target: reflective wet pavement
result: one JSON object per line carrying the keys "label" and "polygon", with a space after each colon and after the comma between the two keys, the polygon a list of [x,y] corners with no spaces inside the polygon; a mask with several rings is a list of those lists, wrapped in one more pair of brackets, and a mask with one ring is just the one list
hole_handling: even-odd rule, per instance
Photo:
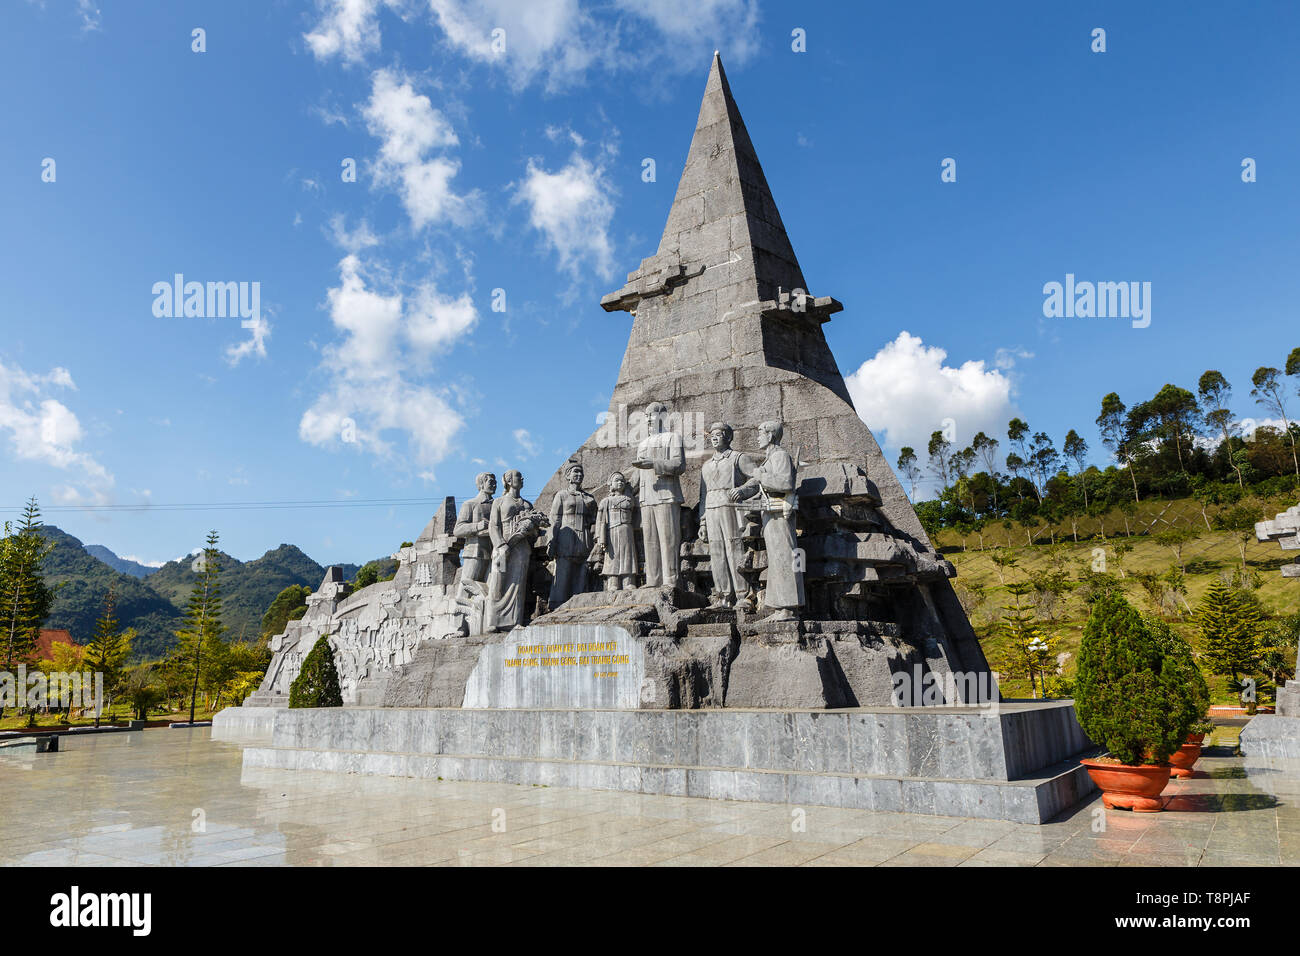
{"label": "reflective wet pavement", "polygon": [[1227,747],[1207,748],[1194,779],[1169,783],[1167,811],[1155,815],[1103,810],[1099,795],[1045,825],[853,810],[720,801],[585,790],[283,771],[242,771],[240,746],[210,739],[209,728],[153,730],[91,738],[63,738],[61,753],[0,758],[0,865],[677,865],[1088,866],[1300,865],[1300,789],[1293,780],[1274,794],[1265,791]]}

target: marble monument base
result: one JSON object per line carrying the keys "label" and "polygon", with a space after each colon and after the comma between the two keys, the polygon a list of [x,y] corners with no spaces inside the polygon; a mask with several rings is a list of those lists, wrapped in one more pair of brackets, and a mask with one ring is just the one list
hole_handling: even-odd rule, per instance
{"label": "marble monument base", "polygon": [[[577,594],[558,609],[508,633],[451,636],[419,644],[411,662],[362,680],[347,703],[359,706],[408,707],[631,709],[762,708],[811,709],[895,705],[934,687],[940,696],[924,704],[975,704],[998,698],[992,673],[965,670],[950,644],[886,621],[772,621],[738,610],[711,608],[699,594],[661,587]],[[253,700],[250,705],[275,705],[272,701]]]}
{"label": "marble monument base", "polygon": [[1079,727],[1070,701],[1054,702],[1002,702],[999,707],[865,708],[842,710],[629,710],[417,708],[341,708],[319,709],[229,708],[215,718],[213,737],[244,743],[245,768],[270,768],[605,789],[643,793],[921,813],[1043,823],[1089,795],[1093,786],[1077,758],[1096,752]]}

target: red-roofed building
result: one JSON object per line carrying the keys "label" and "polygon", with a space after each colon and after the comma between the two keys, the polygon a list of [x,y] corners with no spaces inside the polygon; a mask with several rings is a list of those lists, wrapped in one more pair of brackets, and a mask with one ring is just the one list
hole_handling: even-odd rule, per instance
{"label": "red-roofed building", "polygon": [[38,660],[50,660],[53,656],[53,645],[59,643],[75,647],[80,646],[72,638],[69,631],[62,629],[41,629],[34,656]]}

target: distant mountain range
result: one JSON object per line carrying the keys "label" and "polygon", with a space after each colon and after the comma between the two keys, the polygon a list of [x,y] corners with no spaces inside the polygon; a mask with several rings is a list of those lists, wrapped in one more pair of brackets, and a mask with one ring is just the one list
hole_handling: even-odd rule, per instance
{"label": "distant mountain range", "polygon": [[[155,569],[118,556],[103,545],[84,546],[80,540],[48,524],[40,531],[55,547],[43,563],[46,583],[57,588],[53,609],[44,627],[67,629],[78,643],[86,643],[92,636],[110,586],[116,588],[117,616],[122,627],[135,627],[138,633],[133,649],[135,658],[156,658],[165,655],[176,642],[174,631],[179,625],[196,576],[188,556]],[[222,552],[220,580],[227,639],[254,641],[259,637],[261,618],[280,591],[293,584],[316,589],[326,570],[294,545],[283,544],[252,561],[242,562]],[[344,579],[354,578],[360,565],[343,564]]]}
{"label": "distant mountain range", "polygon": [[125,573],[137,578],[143,578],[158,569],[133,560],[120,557],[105,546],[96,544],[97,545],[84,545],[84,550],[119,572]]}

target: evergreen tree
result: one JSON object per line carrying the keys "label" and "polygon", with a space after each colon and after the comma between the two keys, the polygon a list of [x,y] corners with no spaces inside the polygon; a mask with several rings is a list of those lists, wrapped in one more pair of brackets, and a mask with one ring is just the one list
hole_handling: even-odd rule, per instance
{"label": "evergreen tree", "polygon": [[1207,719],[1210,698],[1208,686],[1190,644],[1175,632],[1169,624],[1156,618],[1147,618],[1145,622],[1151,633],[1159,645],[1163,659],[1162,672],[1184,686],[1187,692],[1180,702],[1182,716],[1190,725]]}
{"label": "evergreen tree", "polygon": [[54,547],[40,535],[41,517],[36,500],[33,496],[26,505],[17,531],[6,521],[4,538],[0,543],[0,626],[2,630],[3,670],[13,673],[18,665],[30,662],[38,640],[41,625],[48,616],[55,595],[45,584],[42,572],[42,562]]}
{"label": "evergreen tree", "polygon": [[1165,632],[1154,629],[1121,595],[1100,596],[1092,605],[1080,647],[1075,692],[1075,705],[1080,724],[1090,739],[1105,746],[1122,764],[1162,763],[1184,742],[1191,726],[1190,714],[1197,708],[1196,688],[1189,685],[1185,657],[1171,650]]}
{"label": "evergreen tree", "polygon": [[1050,651],[1037,626],[1033,609],[1022,600],[1034,589],[1030,583],[1021,582],[1007,585],[1007,590],[1015,599],[1015,603],[1001,606],[1004,612],[999,627],[1007,638],[1013,655],[1012,666],[1013,673],[1023,673],[1029,678],[1032,696],[1036,698],[1035,673],[1041,674],[1044,650]]}
{"label": "evergreen tree", "polygon": [[1211,673],[1231,678],[1235,687],[1241,687],[1241,677],[1256,672],[1260,658],[1259,632],[1261,627],[1261,614],[1257,599],[1253,595],[1232,586],[1221,578],[1211,584],[1195,612],[1195,620],[1201,632],[1205,659]]}
{"label": "evergreen tree", "polygon": [[179,642],[176,655],[177,663],[190,681],[190,723],[194,722],[197,695],[203,671],[205,650],[219,651],[215,644],[220,642],[224,628],[221,622],[220,569],[220,554],[217,547],[218,535],[214,529],[207,537],[205,549],[193,564],[198,573],[184,616],[182,628],[176,632]]}
{"label": "evergreen tree", "polygon": [[[104,611],[96,623],[96,629],[86,649],[85,664],[92,671],[101,673],[104,686],[110,694],[115,690],[121,676],[122,668],[130,649],[129,638],[121,631],[115,610],[116,596],[115,591],[111,586],[106,596]],[[96,726],[99,726],[101,714],[96,712]]]}
{"label": "evergreen tree", "polygon": [[289,708],[326,707],[339,707],[343,705],[340,681],[328,635],[320,637],[304,660],[299,674],[290,685]]}

